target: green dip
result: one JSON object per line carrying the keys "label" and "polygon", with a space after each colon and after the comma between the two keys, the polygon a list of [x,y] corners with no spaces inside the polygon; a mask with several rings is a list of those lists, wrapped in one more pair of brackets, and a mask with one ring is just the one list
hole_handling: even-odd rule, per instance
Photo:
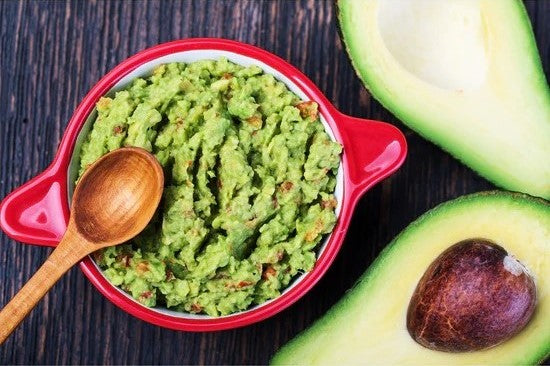
{"label": "green dip", "polygon": [[164,168],[166,184],[162,202],[153,220],[141,234],[130,242],[98,252],[93,256],[107,278],[145,306],[164,306],[175,310],[216,316],[234,313],[276,297],[300,274],[312,269],[316,260],[316,248],[324,235],[331,232],[336,220],[334,190],[341,146],[330,139],[318,117],[316,103],[302,101],[283,84],[256,66],[243,67],[222,59],[189,63],[171,63],[158,66],[150,77],[136,79],[130,86],[111,97],[101,98],[97,104],[98,115],[82,147],[80,175],[93,162],[109,151],[125,146],[138,146],[153,152]]}

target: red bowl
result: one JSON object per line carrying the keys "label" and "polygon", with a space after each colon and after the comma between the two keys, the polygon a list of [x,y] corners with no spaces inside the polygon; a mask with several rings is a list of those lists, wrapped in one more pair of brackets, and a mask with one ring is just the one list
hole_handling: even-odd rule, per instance
{"label": "red bowl", "polygon": [[195,331],[210,331],[241,327],[270,317],[293,304],[318,282],[333,261],[341,246],[357,200],[366,190],[398,169],[406,157],[406,141],[402,133],[392,125],[381,122],[355,118],[340,113],[305,75],[282,59],[264,50],[242,43],[220,39],[187,39],[162,44],[143,51],[122,62],[99,81],[85,97],[70,120],[53,162],[44,172],[11,193],[2,202],[0,208],[0,225],[7,235],[18,241],[45,246],[56,246],[65,232],[69,216],[69,200],[74,179],[69,173],[69,169],[79,134],[93,111],[98,99],[130,79],[147,72],[155,64],[177,60],[190,62],[197,59],[216,58],[222,55],[235,62],[243,64],[256,64],[282,81],[300,96],[318,102],[321,118],[329,134],[344,146],[337,190],[339,201],[337,225],[319,251],[318,259],[313,270],[303,275],[277,298],[249,310],[223,317],[196,316],[143,306],[107,281],[90,257],[85,258],[80,264],[82,271],[100,292],[123,310],[147,322],[176,330]]}

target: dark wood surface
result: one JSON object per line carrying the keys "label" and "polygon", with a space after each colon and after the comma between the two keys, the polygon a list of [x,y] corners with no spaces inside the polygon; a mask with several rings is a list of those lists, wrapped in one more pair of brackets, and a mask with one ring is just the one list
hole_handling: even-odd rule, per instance
{"label": "dark wood surface", "polygon": [[[243,41],[259,46],[284,58],[307,74],[341,111],[352,115],[393,122],[405,132],[409,145],[409,156],[400,171],[367,193],[357,207],[343,248],[334,264],[319,284],[295,305],[270,319],[242,329],[213,333],[194,334],[163,329],[138,320],[113,305],[96,291],[77,268],[72,269],[52,290],[0,349],[0,364],[265,364],[279,347],[309,325],[335,303],[369,265],[384,246],[412,220],[437,204],[464,194],[494,188],[490,184],[454,159],[401,124],[366,92],[353,71],[338,36],[334,4],[330,1],[86,1],[5,1],[0,1],[0,192],[2,197],[44,169],[52,159],[68,120],[80,100],[99,78],[121,61],[140,50],[165,41],[191,37],[221,37]],[[51,249],[19,244],[2,234],[0,246],[0,306],[4,305],[48,256]],[[527,5],[547,75],[550,68],[550,1],[527,1]]]}

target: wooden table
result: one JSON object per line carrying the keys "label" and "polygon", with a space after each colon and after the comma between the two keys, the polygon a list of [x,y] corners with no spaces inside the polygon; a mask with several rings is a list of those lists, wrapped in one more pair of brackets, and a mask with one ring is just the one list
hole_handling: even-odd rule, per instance
{"label": "wooden table", "polygon": [[[326,312],[358,278],[385,245],[410,222],[422,213],[440,203],[464,194],[493,188],[493,186],[437,147],[421,138],[403,125],[370,96],[356,77],[338,36],[334,4],[329,1],[112,1],[8,1],[0,1],[0,193],[2,197],[44,169],[52,159],[67,122],[78,103],[99,78],[125,58],[147,47],[166,41],[191,37],[224,37],[257,45],[289,61],[308,75],[341,111],[352,115],[393,122],[405,132],[409,145],[409,156],[399,172],[368,192],[359,203],[342,250],[329,271],[318,285],[296,304],[273,318],[242,329],[214,333],[198,334],[171,331],[148,324],[128,315],[101,296],[75,267],[53,289],[0,349],[0,364],[261,364],[266,363],[278,348]],[[0,248],[0,305],[4,305],[40,265],[51,251],[47,248],[22,245],[2,234]],[[547,75],[550,68],[550,1],[528,1],[527,5]]]}

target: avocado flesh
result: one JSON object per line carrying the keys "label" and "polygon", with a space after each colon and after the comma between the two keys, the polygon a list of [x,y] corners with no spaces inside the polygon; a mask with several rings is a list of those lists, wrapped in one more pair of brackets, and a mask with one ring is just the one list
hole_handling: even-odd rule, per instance
{"label": "avocado flesh", "polygon": [[[535,364],[548,356],[550,351],[550,267],[549,259],[550,247],[550,203],[524,195],[499,192],[491,192],[465,196],[443,204],[426,213],[410,225],[390,243],[352,289],[316,323],[282,348],[271,361],[275,364],[374,364],[449,365],[480,364],[484,365],[521,364]],[[504,343],[485,350],[462,353],[449,353],[430,350],[415,342],[408,333],[406,326],[406,313],[412,295],[418,282],[430,264],[446,249],[456,243],[469,238],[486,238],[500,245],[528,268],[535,281],[538,300],[533,317],[524,329]]]}
{"label": "avocado flesh", "polygon": [[353,65],[363,82],[375,98],[409,127],[446,150],[495,184],[508,189],[550,199],[550,91],[542,69],[535,41],[527,14],[520,0],[451,0],[443,1],[421,0],[338,0],[338,14],[342,36]]}

